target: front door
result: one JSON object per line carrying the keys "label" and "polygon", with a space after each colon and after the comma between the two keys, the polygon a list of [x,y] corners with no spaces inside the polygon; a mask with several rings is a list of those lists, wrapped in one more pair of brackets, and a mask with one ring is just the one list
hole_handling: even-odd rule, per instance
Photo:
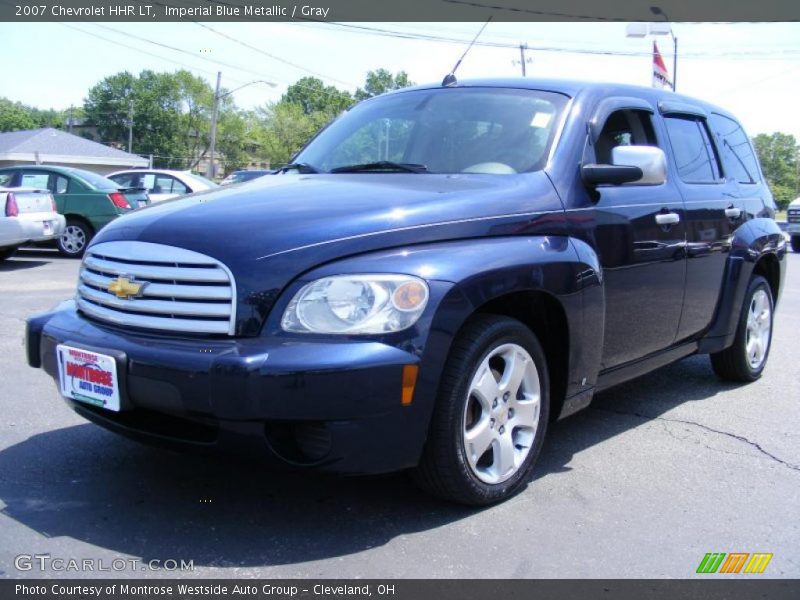
{"label": "front door", "polygon": [[[685,281],[685,250],[686,232],[684,203],[674,182],[669,177],[662,185],[639,185],[633,184],[602,186],[596,188],[597,198],[592,211],[594,241],[603,269],[606,307],[604,348],[602,354],[601,368],[605,370],[636,360],[669,347],[675,341],[681,316]],[[663,147],[663,141],[656,137],[651,113],[645,110],[617,110],[609,115],[594,146],[596,163],[611,164],[612,147],[622,145],[642,145]]]}

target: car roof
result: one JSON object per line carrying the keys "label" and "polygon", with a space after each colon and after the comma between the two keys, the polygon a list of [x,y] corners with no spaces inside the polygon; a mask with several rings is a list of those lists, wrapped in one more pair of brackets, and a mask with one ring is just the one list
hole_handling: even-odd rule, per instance
{"label": "car roof", "polygon": [[715,112],[739,120],[725,109],[695,97],[688,96],[665,89],[611,82],[529,77],[512,77],[510,78],[487,78],[458,81],[454,86],[445,86],[435,83],[413,86],[391,91],[387,95],[420,90],[443,89],[452,89],[477,87],[537,90],[558,93],[572,98],[584,94],[603,96],[631,95],[636,97],[653,98],[657,101],[682,102],[702,107],[708,112]]}
{"label": "car roof", "polygon": [[82,171],[87,171],[89,170],[57,165],[49,165],[45,164],[39,165],[19,164],[4,167],[0,167],[0,171],[14,170],[23,168],[27,170],[47,170],[59,172],[65,174],[76,174]]}
{"label": "car roof", "polygon": [[156,169],[144,168],[134,168],[132,169],[125,169],[113,172],[109,175],[114,175],[132,173],[152,173],[174,175],[192,175],[191,171],[185,170]]}

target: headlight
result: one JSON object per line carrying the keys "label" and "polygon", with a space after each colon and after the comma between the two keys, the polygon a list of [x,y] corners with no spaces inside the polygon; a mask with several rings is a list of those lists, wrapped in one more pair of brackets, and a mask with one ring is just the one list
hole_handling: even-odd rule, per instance
{"label": "headlight", "polygon": [[370,275],[344,275],[321,278],[304,286],[294,297],[284,312],[281,325],[284,331],[306,333],[347,334],[373,334],[399,331],[412,326],[418,319],[426,306],[429,295],[427,284],[419,278],[407,275],[374,274]]}

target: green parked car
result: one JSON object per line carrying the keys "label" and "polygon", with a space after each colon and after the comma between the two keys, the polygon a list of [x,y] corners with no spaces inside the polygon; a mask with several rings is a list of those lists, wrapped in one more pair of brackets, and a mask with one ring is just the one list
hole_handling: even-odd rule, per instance
{"label": "green parked car", "polygon": [[58,212],[66,217],[66,226],[63,233],[56,241],[59,251],[65,256],[80,257],[96,232],[119,216],[137,208],[151,204],[145,189],[123,187],[104,177],[86,170],[68,167],[44,165],[21,165],[13,167],[0,168],[0,186],[34,188],[50,191],[55,198]]}

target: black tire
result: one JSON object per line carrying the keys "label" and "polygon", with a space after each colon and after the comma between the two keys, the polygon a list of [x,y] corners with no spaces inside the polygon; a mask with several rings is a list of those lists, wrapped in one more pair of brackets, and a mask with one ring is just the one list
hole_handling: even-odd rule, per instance
{"label": "black tire", "polygon": [[[756,275],[751,278],[741,309],[734,342],[730,347],[722,351],[710,355],[712,367],[717,375],[724,380],[749,383],[760,378],[767,363],[771,345],[774,310],[774,303],[770,286],[764,277]],[[759,364],[754,365],[751,361],[748,350],[748,342],[751,336],[748,320],[757,294],[763,298],[764,294],[768,303],[769,313],[768,318],[769,328],[765,350]]]}
{"label": "black tire", "polygon": [[0,248],[0,262],[1,262],[11,257],[16,251],[18,247],[7,247],[5,248]]}
{"label": "black tire", "polygon": [[[546,358],[537,338],[525,325],[514,319],[491,315],[480,315],[471,319],[464,327],[453,344],[444,369],[437,401],[422,458],[413,475],[418,485],[434,495],[458,503],[475,506],[492,504],[506,499],[520,490],[528,481],[544,440],[549,416],[549,383]],[[519,398],[507,400],[508,392],[498,401],[507,402],[504,415],[499,415],[496,421],[508,426],[508,437],[511,441],[512,455],[527,449],[528,453],[508,478],[496,483],[488,483],[477,474],[481,458],[490,455],[493,464],[496,445],[490,445],[480,457],[472,457],[476,467],[471,466],[465,446],[468,412],[475,404],[482,412],[477,422],[482,423],[489,416],[470,392],[470,387],[486,359],[502,349],[515,346],[524,350],[532,360],[538,377],[538,423],[532,431],[521,433],[528,437],[522,446],[519,438],[521,430],[515,426],[513,404],[521,414],[520,404],[514,404]],[[498,426],[496,431],[501,434],[505,428]],[[495,419],[490,420],[494,430]],[[492,366],[492,376],[497,378]]]}
{"label": "black tire", "polygon": [[56,240],[56,244],[59,251],[63,256],[74,258],[81,258],[93,235],[93,231],[87,223],[78,219],[67,219],[65,229],[62,235]]}
{"label": "black tire", "polygon": [[800,253],[800,236],[791,236],[791,246],[793,251],[797,253]]}

